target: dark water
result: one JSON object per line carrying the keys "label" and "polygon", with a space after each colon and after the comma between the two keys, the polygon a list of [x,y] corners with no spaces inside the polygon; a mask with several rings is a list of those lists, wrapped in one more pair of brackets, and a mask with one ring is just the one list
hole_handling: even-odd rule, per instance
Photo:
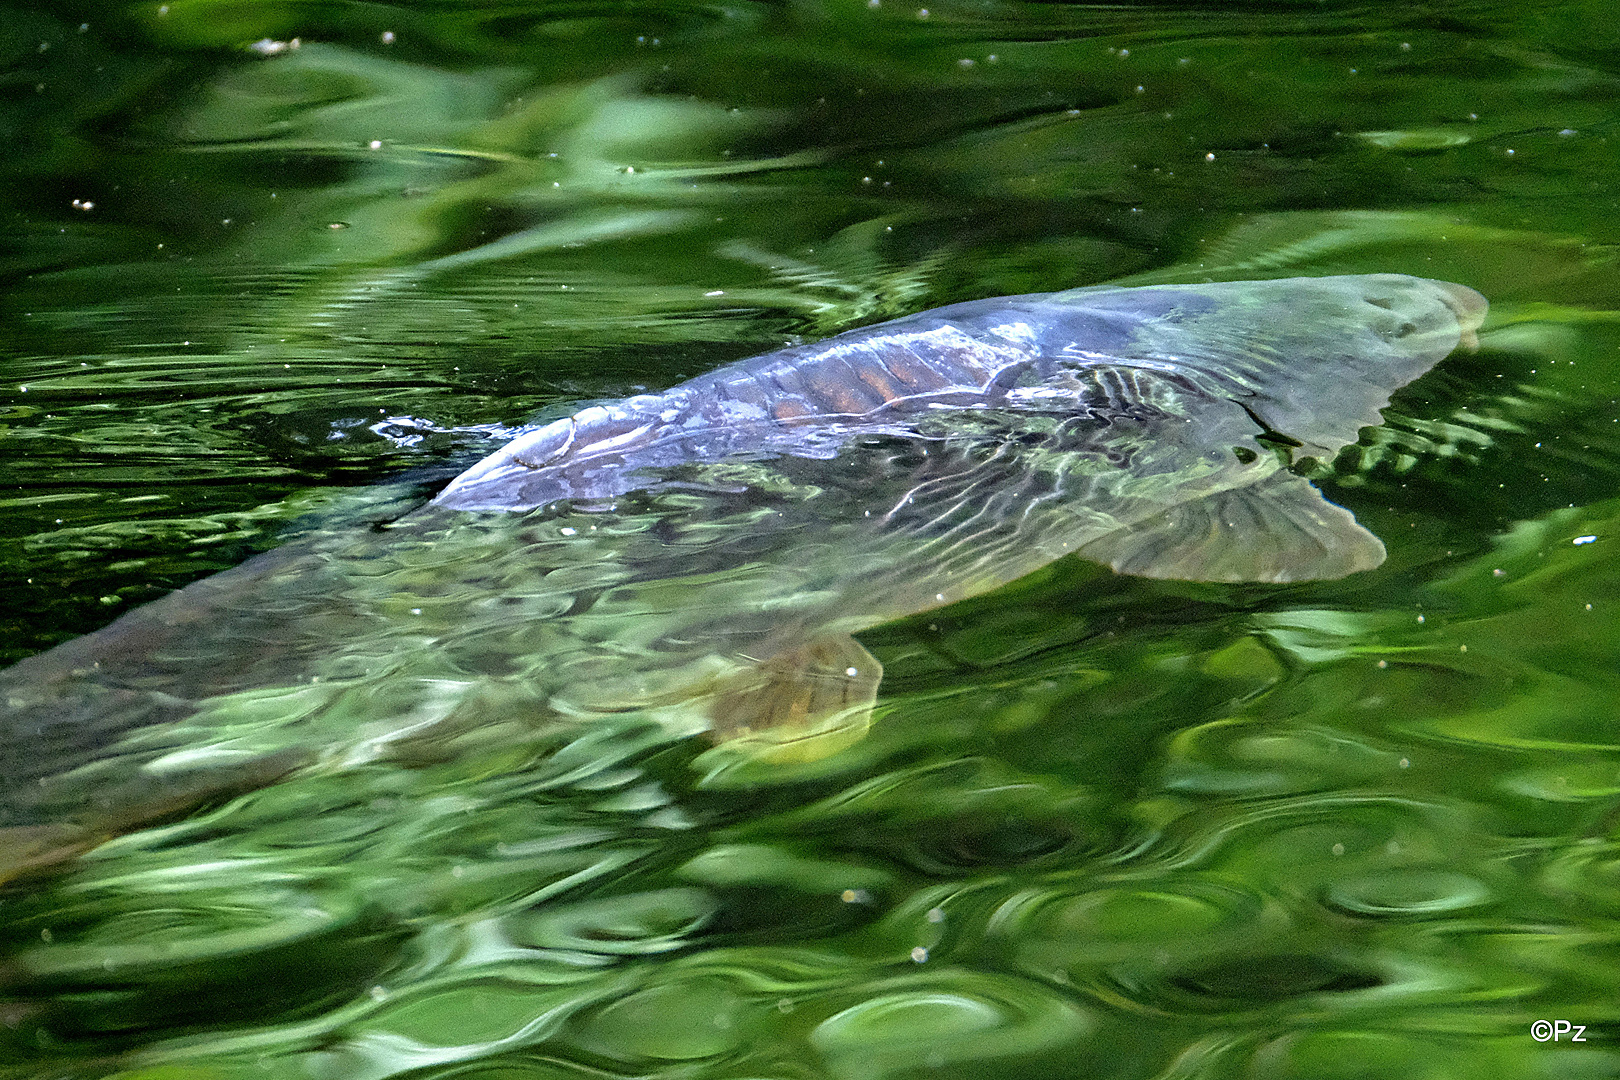
{"label": "dark water", "polygon": [[[368,513],[468,464],[537,412],[670,384],[727,360],[953,300],[1098,283],[1395,271],[1463,282],[1492,300],[1481,346],[1412,385],[1317,481],[1388,544],[1384,567],[1334,584],[1241,587],[1144,582],[1064,561],[990,596],[860,635],[888,670],[871,734],[842,753],[800,766],[739,762],[631,722],[604,722],[544,751],[496,736],[404,767],[307,775],[104,844],[66,872],[0,892],[0,1076],[174,1079],[319,1078],[1102,1076],[1127,1078],[1609,1076],[1620,1072],[1620,607],[1620,248],[1620,28],[1609,3],[1297,4],[532,4],[399,7],[172,2],[3,10],[3,244],[3,650],[16,660],[303,531]],[[1533,1037],[1535,1020],[1568,1021],[1555,1042]]]}

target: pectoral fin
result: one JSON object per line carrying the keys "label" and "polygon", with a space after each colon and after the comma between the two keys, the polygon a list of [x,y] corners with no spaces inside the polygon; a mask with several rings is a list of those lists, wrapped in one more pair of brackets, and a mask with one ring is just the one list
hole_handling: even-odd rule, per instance
{"label": "pectoral fin", "polygon": [[883,666],[852,637],[843,635],[822,638],[779,652],[732,678],[713,696],[709,709],[714,739],[759,759],[782,763],[812,761],[829,755],[859,740],[868,729]]}
{"label": "pectoral fin", "polygon": [[1328,502],[1312,484],[1288,472],[1278,472],[1252,485],[1219,492],[1171,507],[1155,516],[1092,541],[1078,551],[1084,557],[1107,564],[1118,573],[1157,578],[1220,582],[1262,581],[1273,582],[1334,579],[1379,566],[1385,558],[1384,545],[1346,510]]}

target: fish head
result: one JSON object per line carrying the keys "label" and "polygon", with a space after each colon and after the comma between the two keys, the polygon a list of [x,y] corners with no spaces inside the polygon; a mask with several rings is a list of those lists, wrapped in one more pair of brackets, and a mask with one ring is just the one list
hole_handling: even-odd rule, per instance
{"label": "fish head", "polygon": [[1181,386],[1187,393],[1240,406],[1263,433],[1325,458],[1357,439],[1361,427],[1378,424],[1392,392],[1424,374],[1458,347],[1473,348],[1489,305],[1482,295],[1466,286],[1397,274],[1366,275],[1076,290],[1047,296],[1043,352],[1060,366],[1079,371],[1153,372],[1158,385]]}

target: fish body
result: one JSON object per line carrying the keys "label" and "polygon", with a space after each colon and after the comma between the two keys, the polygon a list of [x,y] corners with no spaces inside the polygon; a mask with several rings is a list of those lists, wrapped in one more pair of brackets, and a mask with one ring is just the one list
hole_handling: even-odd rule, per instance
{"label": "fish body", "polygon": [[15,867],[46,862],[146,820],[304,768],[355,768],[427,745],[496,740],[609,713],[641,712],[678,734],[705,732],[784,759],[828,753],[864,731],[882,671],[851,633],[987,591],[1073,553],[1133,574],[1215,581],[1332,579],[1379,565],[1382,544],[1287,466],[1304,456],[1329,457],[1377,419],[1390,394],[1473,337],[1486,301],[1466,287],[1392,275],[1055,292],[958,304],[728,365],[667,390],[590,408],[522,435],[454,479],[431,503],[385,526],[322,532],[191,586],[0,674],[0,826],[12,829]]}
{"label": "fish body", "polygon": [[523,510],[561,498],[594,497],[631,491],[646,479],[637,469],[715,460],[747,452],[830,458],[856,432],[912,434],[919,418],[940,410],[1059,409],[1103,423],[1126,414],[1148,415],[1166,399],[1203,397],[1247,405],[1250,420],[1270,431],[1306,431],[1316,450],[1331,453],[1373,422],[1392,389],[1415,377],[1472,334],[1484,310],[1484,299],[1467,288],[1394,275],[1362,276],[1125,289],[1103,287],[965,302],[734,363],[665,391],[589,408],[519,438],[456,478],[435,502],[467,510]]}

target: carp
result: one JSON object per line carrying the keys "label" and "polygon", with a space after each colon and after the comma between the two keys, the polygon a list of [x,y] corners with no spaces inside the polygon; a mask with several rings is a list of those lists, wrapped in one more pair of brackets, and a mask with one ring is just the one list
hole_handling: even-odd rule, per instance
{"label": "carp", "polygon": [[1467,287],[1395,274],[1136,287],[1102,287],[964,302],[730,364],[666,390],[591,407],[523,434],[451,480],[431,501],[391,521],[319,531],[131,612],[104,628],[0,671],[0,879],[60,862],[108,837],[310,768],[345,769],[556,729],[608,714],[638,712],[677,738],[701,733],[770,760],[809,760],[848,745],[868,727],[882,667],[852,636],[867,628],[987,592],[1067,555],[1097,561],[1122,574],[1216,582],[1329,580],[1379,566],[1384,545],[1300,475],[1377,423],[1391,393],[1474,339],[1488,303]]}

